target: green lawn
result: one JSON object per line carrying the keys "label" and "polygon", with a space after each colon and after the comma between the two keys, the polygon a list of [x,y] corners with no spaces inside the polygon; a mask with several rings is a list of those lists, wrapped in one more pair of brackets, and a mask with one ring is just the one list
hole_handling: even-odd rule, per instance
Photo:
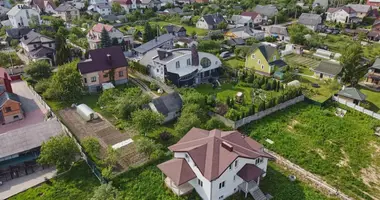
{"label": "green lawn", "polygon": [[250,96],[251,88],[238,86],[234,84],[230,83],[225,83],[220,87],[216,87],[218,88],[213,89],[211,84],[203,84],[197,87],[196,88],[197,91],[203,94],[208,95],[216,95],[217,100],[221,102],[226,102],[227,98],[228,97],[232,98],[236,96],[237,92],[243,92],[244,94],[245,101],[248,105],[252,103],[251,94]]}
{"label": "green lawn", "polygon": [[300,68],[314,68],[318,66],[320,62],[319,60],[315,59],[314,59],[296,54],[290,54],[292,55],[285,56],[285,59],[288,64],[293,68],[297,67]]}
{"label": "green lawn", "polygon": [[[331,106],[324,108],[304,103],[300,103],[282,111],[276,113],[254,122],[242,128],[241,131],[262,143],[268,148],[278,153],[309,171],[321,176],[330,184],[337,187],[355,199],[363,198],[368,199],[373,199],[368,195],[377,196],[380,192],[380,179],[376,178],[380,172],[380,141],[374,134],[374,127],[380,126],[380,122],[366,115],[356,111],[348,110],[347,114],[342,118],[335,116],[335,108]],[[265,142],[266,139],[270,139],[275,142],[272,145]]]}
{"label": "green lawn", "polygon": [[92,173],[89,167],[84,161],[80,161],[67,173],[57,178],[52,178],[50,184],[46,183],[18,194],[9,200],[75,200],[81,200],[90,199],[92,196],[94,188],[100,185],[100,183],[96,177]]}
{"label": "green lawn", "polygon": [[370,110],[371,110],[375,112],[380,113],[380,92],[376,92],[359,86],[360,91],[367,96],[366,102],[367,101],[370,105],[369,111]]}
{"label": "green lawn", "polygon": [[[309,77],[304,76],[300,76],[297,78],[301,83],[302,90],[306,97],[322,103],[328,99],[334,94],[339,91],[340,87],[340,86],[336,81],[330,80],[329,81],[316,79]],[[312,87],[311,83],[317,83],[320,87],[318,88]]]}
{"label": "green lawn", "polygon": [[230,59],[223,62],[229,67],[236,69],[240,69],[244,67],[245,65],[245,61],[243,59],[234,58]]}

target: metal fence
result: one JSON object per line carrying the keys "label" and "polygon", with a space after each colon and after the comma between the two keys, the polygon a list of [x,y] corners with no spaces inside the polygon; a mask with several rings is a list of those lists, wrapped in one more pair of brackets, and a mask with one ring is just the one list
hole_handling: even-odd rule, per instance
{"label": "metal fence", "polygon": [[41,105],[45,107],[50,115],[57,120],[60,124],[64,133],[74,139],[74,141],[78,147],[79,151],[80,149],[81,158],[86,161],[86,162],[92,171],[93,173],[98,179],[102,184],[103,182],[104,184],[105,180],[102,176],[100,171],[97,167],[95,163],[87,156],[83,148],[80,144],[77,138],[72,133],[59,119],[55,114],[50,107],[36,91],[29,85],[28,86],[29,88],[32,93],[37,99]]}
{"label": "metal fence", "polygon": [[380,114],[374,112],[370,110],[364,108],[360,106],[353,103],[347,101],[336,96],[333,96],[332,98],[333,100],[345,105],[358,111],[375,118],[380,120]]}

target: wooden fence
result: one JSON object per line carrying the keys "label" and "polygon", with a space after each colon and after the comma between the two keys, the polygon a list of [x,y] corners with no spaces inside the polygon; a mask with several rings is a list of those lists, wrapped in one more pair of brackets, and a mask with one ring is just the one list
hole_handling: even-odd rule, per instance
{"label": "wooden fence", "polygon": [[333,96],[332,98],[333,100],[345,105],[358,111],[375,118],[380,120],[380,114],[374,112],[370,110],[364,108],[360,106],[353,103],[347,101],[336,96]]}

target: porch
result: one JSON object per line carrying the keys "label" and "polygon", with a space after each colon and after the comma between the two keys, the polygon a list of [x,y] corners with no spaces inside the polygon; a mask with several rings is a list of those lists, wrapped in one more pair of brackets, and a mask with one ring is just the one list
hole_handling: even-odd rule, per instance
{"label": "porch", "polygon": [[167,187],[171,189],[173,192],[174,193],[179,196],[184,195],[189,193],[194,189],[188,182],[178,186],[168,177],[165,178],[165,183]]}
{"label": "porch", "polygon": [[253,181],[248,182],[244,182],[242,183],[238,186],[240,191],[242,191],[246,194],[245,195],[246,198],[248,193],[257,189],[258,189],[259,184],[258,184],[260,179],[259,177],[257,182],[252,180]]}

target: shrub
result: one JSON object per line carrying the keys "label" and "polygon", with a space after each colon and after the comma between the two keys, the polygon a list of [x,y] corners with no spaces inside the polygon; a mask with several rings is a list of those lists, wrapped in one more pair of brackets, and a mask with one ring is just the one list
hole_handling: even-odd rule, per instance
{"label": "shrub", "polygon": [[158,86],[156,83],[152,82],[151,82],[149,87],[150,87],[151,90],[156,91],[160,88]]}
{"label": "shrub", "polygon": [[173,135],[169,132],[165,131],[161,133],[160,134],[160,139],[163,141],[168,141],[172,136]]}

